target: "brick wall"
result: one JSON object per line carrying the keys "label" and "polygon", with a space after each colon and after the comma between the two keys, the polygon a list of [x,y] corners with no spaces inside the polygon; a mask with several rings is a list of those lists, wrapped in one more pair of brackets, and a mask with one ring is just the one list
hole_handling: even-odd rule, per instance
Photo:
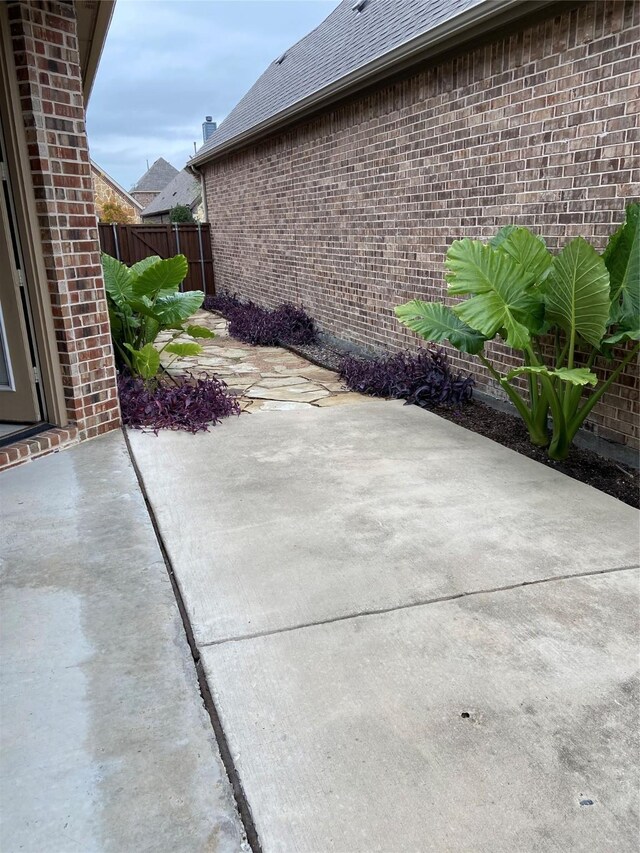
{"label": "brick wall", "polygon": [[80,438],[89,438],[119,426],[119,416],[114,361],[111,346],[108,316],[100,263],[100,253],[88,150],[74,8],[72,3],[55,0],[36,2],[17,2],[10,0],[8,12],[23,115],[36,200],[36,206],[52,307],[68,417],[78,427]]}
{"label": "brick wall", "polygon": [[[574,7],[571,3],[508,36],[488,40],[470,51],[422,67],[414,76],[349,101],[268,140],[205,166],[209,218],[212,225],[216,285],[272,306],[287,300],[303,303],[325,331],[356,344],[394,350],[419,346],[418,338],[395,321],[392,307],[413,298],[441,301],[444,292],[443,261],[447,247],[457,237],[486,237],[508,222],[524,225],[543,235],[553,250],[580,233],[601,247],[623,217],[625,202],[640,196],[639,85],[640,2],[594,2]],[[594,411],[590,427],[604,437],[638,447],[638,372],[633,365]],[[501,396],[482,367],[453,350],[453,361],[474,371],[482,387]],[[510,349],[494,343],[491,354],[500,366],[515,363]]]}
{"label": "brick wall", "polygon": [[92,165],[91,170],[95,204],[99,218],[102,214],[102,206],[106,203],[116,203],[128,214],[130,223],[140,223],[140,210],[114,185],[108,180],[96,169]]}

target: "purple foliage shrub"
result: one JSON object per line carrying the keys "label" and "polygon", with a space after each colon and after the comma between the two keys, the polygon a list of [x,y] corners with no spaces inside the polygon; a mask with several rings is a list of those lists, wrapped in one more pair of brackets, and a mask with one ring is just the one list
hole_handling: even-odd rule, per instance
{"label": "purple foliage shrub", "polygon": [[188,377],[177,383],[161,377],[148,381],[122,373],[118,376],[118,388],[123,422],[128,426],[141,429],[147,429],[156,433],[160,429],[184,430],[194,433],[208,430],[209,426],[232,414],[240,415],[238,400],[228,394],[226,384],[216,378],[201,377],[197,378]]}
{"label": "purple foliage shrub", "polygon": [[303,309],[291,304],[284,304],[273,310],[263,308],[250,301],[244,303],[236,296],[224,293],[205,299],[204,308],[219,313],[229,320],[229,335],[244,342],[255,345],[273,346],[281,344],[303,344],[314,343],[316,339],[316,331],[314,321]]}
{"label": "purple foliage shrub", "polygon": [[350,390],[366,394],[394,399],[403,398],[408,402],[424,407],[447,404],[460,405],[471,398],[474,381],[472,376],[461,373],[454,374],[443,349],[425,349],[417,353],[401,353],[387,357],[367,359],[348,356],[343,359],[340,375]]}

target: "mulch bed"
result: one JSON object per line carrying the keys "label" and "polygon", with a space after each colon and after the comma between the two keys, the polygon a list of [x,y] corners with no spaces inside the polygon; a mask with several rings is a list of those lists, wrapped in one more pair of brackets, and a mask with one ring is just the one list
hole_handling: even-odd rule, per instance
{"label": "mulch bed", "polygon": [[[493,408],[476,399],[460,408],[439,407],[429,410],[437,415],[493,440],[513,450],[604,492],[633,507],[640,508],[640,471],[607,459],[590,450],[573,447],[567,459],[561,462],[550,460],[543,449],[536,447],[530,443],[527,431],[519,417]],[[343,354],[321,344],[288,346],[286,347],[316,364],[339,372]]]}
{"label": "mulch bed", "polygon": [[345,355],[320,343],[314,343],[312,344],[298,344],[294,345],[288,344],[283,344],[284,348],[288,349],[317,365],[334,371],[339,372]]}

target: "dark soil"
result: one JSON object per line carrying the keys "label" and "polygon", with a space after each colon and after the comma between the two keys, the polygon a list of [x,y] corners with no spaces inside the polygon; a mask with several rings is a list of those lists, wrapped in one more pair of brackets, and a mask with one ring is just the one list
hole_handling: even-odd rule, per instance
{"label": "dark soil", "polygon": [[640,508],[640,471],[607,459],[590,450],[572,447],[566,460],[559,462],[549,459],[545,450],[531,444],[526,428],[519,417],[493,408],[478,401],[473,401],[456,410],[444,407],[432,410],[435,414],[491,439],[507,447],[580,481],[588,484],[636,508]]}
{"label": "dark soil", "polygon": [[[489,438],[513,450],[604,492],[633,507],[640,508],[640,471],[607,459],[590,450],[572,447],[567,459],[561,462],[550,460],[544,450],[531,444],[526,428],[518,416],[495,409],[481,402],[474,400],[461,407],[441,407],[430,409],[433,413],[472,431]],[[314,363],[339,372],[343,354],[321,344],[288,347]]]}
{"label": "dark soil", "polygon": [[339,373],[345,353],[341,353],[320,343],[312,343],[314,344],[294,345],[284,344],[286,348],[300,355],[313,363]]}

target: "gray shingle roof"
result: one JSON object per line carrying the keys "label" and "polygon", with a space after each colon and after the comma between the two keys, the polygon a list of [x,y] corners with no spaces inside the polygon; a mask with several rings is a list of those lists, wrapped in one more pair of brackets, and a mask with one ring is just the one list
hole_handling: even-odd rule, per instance
{"label": "gray shingle roof", "polygon": [[151,192],[163,190],[179,171],[163,158],[158,158],[138,181],[134,186],[130,192]]}
{"label": "gray shingle roof", "polygon": [[164,213],[177,205],[185,205],[192,208],[200,198],[201,193],[200,182],[190,173],[183,169],[179,172],[175,176],[159,195],[142,211],[142,218],[151,215],[156,215]]}
{"label": "gray shingle roof", "polygon": [[195,155],[196,162],[205,152],[212,152],[237,136],[403,44],[454,18],[466,10],[478,4],[483,0],[368,0],[360,12],[353,10],[355,0],[343,0],[331,14],[314,30],[286,51],[282,62],[274,61]]}

